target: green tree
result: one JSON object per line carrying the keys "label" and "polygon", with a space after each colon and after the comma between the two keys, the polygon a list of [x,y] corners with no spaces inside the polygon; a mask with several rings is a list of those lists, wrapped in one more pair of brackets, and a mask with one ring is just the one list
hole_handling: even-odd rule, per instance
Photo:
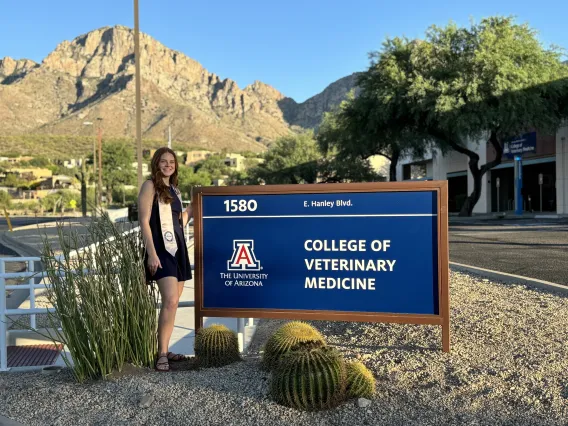
{"label": "green tree", "polygon": [[27,189],[29,188],[29,184],[30,183],[25,180],[20,178],[14,173],[7,173],[6,177],[3,182],[3,186],[18,188]]}
{"label": "green tree", "polygon": [[39,156],[34,158],[29,161],[29,165],[33,167],[44,168],[45,168],[51,164],[48,158],[41,156]]}
{"label": "green tree", "polygon": [[249,179],[255,184],[262,180],[267,184],[284,184],[315,183],[318,176],[318,161],[323,157],[316,142],[312,131],[308,131],[304,133],[282,137],[276,140],[264,156],[264,162],[255,167],[251,168],[249,172]]}
{"label": "green tree", "polygon": [[196,173],[192,167],[180,167],[178,171],[178,186],[182,194],[183,199],[186,200],[190,199],[192,190],[194,186],[198,185],[203,186],[207,186],[211,185],[212,181],[211,176],[206,170],[200,170]]}
{"label": "green tree", "polygon": [[136,174],[132,164],[135,160],[133,148],[129,145],[123,142],[111,142],[109,143],[103,143],[102,150],[102,180],[107,189],[106,193],[108,198],[108,203],[112,205],[113,199],[113,191],[118,187],[124,185],[131,185],[136,183]]}
{"label": "green tree", "polygon": [[249,173],[248,169],[238,171],[232,171],[229,175],[227,179],[226,184],[230,186],[246,185],[251,184],[255,184],[258,182],[253,182],[250,174]]}
{"label": "green tree", "polygon": [[317,138],[321,150],[336,159],[337,170],[353,180],[380,180],[384,178],[371,175],[368,159],[373,156],[379,155],[389,159],[389,181],[396,181],[396,168],[399,160],[404,154],[419,157],[424,154],[426,145],[423,141],[407,137],[407,131],[403,128],[395,128],[394,123],[390,123],[390,127],[385,125],[387,120],[386,115],[372,93],[364,92],[356,98],[352,92],[345,101],[331,111],[324,114],[318,133]]}
{"label": "green tree", "polygon": [[324,153],[321,149],[311,130],[301,134],[283,137],[277,140],[264,155],[264,162],[249,168],[245,171],[232,173],[228,183],[234,185],[257,184],[262,181],[268,184],[276,184],[321,183],[375,181],[384,179],[373,172],[368,160],[355,157],[341,157],[337,155],[337,150],[331,149]]}
{"label": "green tree", "polygon": [[212,179],[218,179],[231,173],[230,167],[225,164],[225,160],[226,156],[223,153],[212,155],[196,164],[194,168],[195,173],[203,172],[207,173]]}
{"label": "green tree", "polygon": [[335,155],[328,155],[319,161],[318,168],[319,179],[321,183],[356,182],[369,182],[386,181],[385,177],[373,171],[369,161],[370,160],[357,157],[342,158]]}
{"label": "green tree", "polygon": [[[566,98],[568,68],[560,62],[561,52],[556,48],[545,49],[539,42],[534,31],[527,25],[516,24],[513,18],[492,17],[468,28],[460,28],[453,24],[441,28],[433,26],[428,30],[424,40],[390,39],[384,43],[382,51],[373,53],[370,68],[362,74],[359,83],[365,99],[372,103],[373,114],[379,124],[394,141],[412,140],[424,147],[431,143],[443,153],[453,150],[468,156],[468,166],[473,176],[474,188],[464,204],[460,216],[470,216],[481,194],[483,174],[501,163],[504,142],[509,138],[534,129],[545,132],[556,131],[563,117],[562,105]],[[479,156],[471,147],[471,143],[478,143],[486,140],[497,152],[496,159],[481,165]]]}

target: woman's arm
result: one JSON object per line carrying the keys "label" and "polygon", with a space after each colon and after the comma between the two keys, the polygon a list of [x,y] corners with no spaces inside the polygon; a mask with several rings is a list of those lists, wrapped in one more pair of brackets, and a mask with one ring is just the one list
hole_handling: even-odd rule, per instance
{"label": "woman's arm", "polygon": [[183,225],[183,227],[185,227],[189,221],[192,216],[193,218],[193,212],[192,203],[190,202],[187,207],[182,213]]}
{"label": "woman's arm", "polygon": [[138,199],[139,222],[145,247],[148,253],[148,265],[152,274],[154,274],[158,266],[161,267],[153,241],[150,225],[150,221],[154,192],[154,186],[152,181],[148,180],[142,184]]}

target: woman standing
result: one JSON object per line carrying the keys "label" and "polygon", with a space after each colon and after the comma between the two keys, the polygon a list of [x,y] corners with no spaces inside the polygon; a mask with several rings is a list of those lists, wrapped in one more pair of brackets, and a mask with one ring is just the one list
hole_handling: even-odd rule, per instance
{"label": "woman standing", "polygon": [[183,229],[193,215],[191,204],[183,211],[180,192],[177,187],[178,183],[178,163],[176,155],[171,149],[164,147],[156,150],[151,163],[151,179],[145,181],[141,188],[138,200],[139,206],[139,220],[146,250],[145,259],[147,282],[157,282],[163,304],[158,321],[158,356],[155,367],[159,371],[169,371],[169,362],[183,360],[185,356],[167,351],[173,329],[178,303],[186,280],[193,279]]}

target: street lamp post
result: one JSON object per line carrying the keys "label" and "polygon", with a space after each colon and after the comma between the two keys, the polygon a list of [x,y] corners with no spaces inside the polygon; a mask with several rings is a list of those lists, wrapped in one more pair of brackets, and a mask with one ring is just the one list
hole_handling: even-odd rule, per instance
{"label": "street lamp post", "polygon": [[99,155],[98,159],[99,163],[98,178],[98,203],[99,207],[102,206],[102,129],[101,124],[102,118],[98,117],[97,119],[98,123],[98,147]]}
{"label": "street lamp post", "polygon": [[143,182],[142,165],[141,115],[141,109],[140,68],[140,63],[139,18],[139,0],[134,0],[134,27],[135,73],[136,111],[136,128],[137,154],[138,190],[140,190]]}

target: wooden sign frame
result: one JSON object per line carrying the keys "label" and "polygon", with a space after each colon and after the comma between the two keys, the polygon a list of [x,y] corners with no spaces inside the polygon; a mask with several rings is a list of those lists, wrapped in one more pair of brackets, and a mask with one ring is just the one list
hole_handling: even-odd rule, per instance
{"label": "wooden sign frame", "polygon": [[[195,300],[195,324],[196,332],[203,327],[203,317],[264,318],[299,320],[325,320],[415,324],[428,325],[440,325],[442,329],[442,346],[444,352],[450,352],[450,313],[449,290],[449,253],[448,230],[448,181],[385,182],[351,183],[243,186],[194,187],[192,201],[194,212],[195,270],[194,276]],[[437,237],[438,259],[438,315],[422,314],[398,314],[340,311],[317,311],[303,310],[203,308],[203,295],[203,196],[212,196],[290,194],[360,193],[379,192],[416,192],[419,191],[437,192],[437,223],[438,233]]]}

